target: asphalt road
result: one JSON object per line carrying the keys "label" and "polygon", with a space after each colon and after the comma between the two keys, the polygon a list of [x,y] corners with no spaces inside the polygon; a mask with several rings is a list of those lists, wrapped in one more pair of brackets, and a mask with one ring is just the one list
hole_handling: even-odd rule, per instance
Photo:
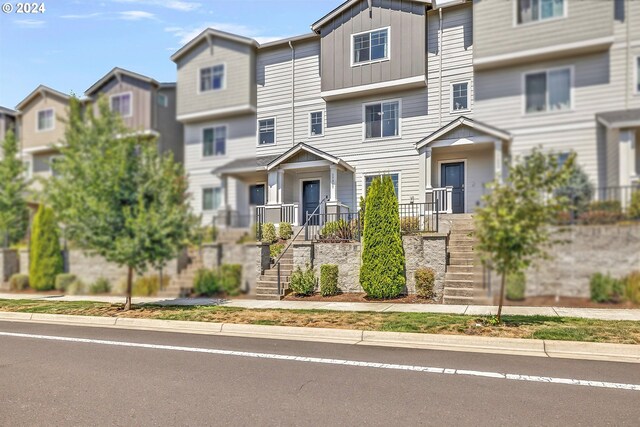
{"label": "asphalt road", "polygon": [[[640,391],[485,377],[476,374],[492,372],[600,381],[640,385],[640,364],[630,364],[467,353],[199,335],[86,327],[0,322],[0,333],[16,333],[30,336],[0,336],[0,426],[71,425],[398,425],[634,425],[640,425]],[[408,370],[405,365],[475,371],[459,375]],[[335,359],[369,363],[345,365],[305,358]],[[265,354],[300,356],[296,360],[266,359]],[[386,363],[403,365],[386,370],[375,363]]]}

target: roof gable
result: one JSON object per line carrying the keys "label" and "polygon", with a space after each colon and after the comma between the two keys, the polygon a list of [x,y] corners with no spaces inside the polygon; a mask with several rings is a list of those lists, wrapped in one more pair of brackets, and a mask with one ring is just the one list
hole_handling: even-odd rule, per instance
{"label": "roof gable", "polygon": [[210,43],[212,38],[216,37],[239,43],[248,45],[256,48],[260,45],[253,39],[229,33],[211,28],[207,28],[173,54],[170,58],[172,61],[176,62],[186,54],[201,43],[205,42]]}
{"label": "roof gable", "polygon": [[119,67],[115,67],[105,75],[85,91],[85,96],[90,96],[94,94],[98,91],[111,80],[120,76],[126,76],[136,80],[142,81],[151,84],[155,86],[159,86],[159,83],[155,80],[142,74],[136,73]]}
{"label": "roof gable", "polygon": [[507,132],[481,122],[462,116],[442,127],[416,143],[416,149],[420,149],[449,134],[464,127],[467,127],[473,130],[491,137],[507,141],[511,140],[511,135]]}
{"label": "roof gable", "polygon": [[303,143],[300,143],[285,152],[268,163],[267,170],[271,170],[282,164],[286,161],[291,159],[298,158],[304,161],[311,161],[307,156],[303,156],[305,153],[341,166],[350,171],[354,171],[353,167],[339,158],[313,147]]}
{"label": "roof gable", "polygon": [[37,97],[47,94],[60,98],[66,101],[70,98],[70,96],[47,86],[41,84],[28,95],[15,107],[19,111],[23,109]]}

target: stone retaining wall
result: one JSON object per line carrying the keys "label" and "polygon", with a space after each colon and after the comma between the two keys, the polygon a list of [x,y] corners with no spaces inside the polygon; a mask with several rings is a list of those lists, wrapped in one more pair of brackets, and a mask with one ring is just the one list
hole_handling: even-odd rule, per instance
{"label": "stone retaining wall", "polygon": [[16,250],[8,249],[0,249],[0,285],[8,281],[11,276],[19,272],[19,264],[18,253]]}
{"label": "stone retaining wall", "polygon": [[258,276],[256,263],[262,265],[262,245],[257,245],[254,243],[241,244],[237,243],[214,243],[203,245],[202,250],[203,266],[206,268],[214,268],[224,264],[237,264],[242,265],[242,285],[241,289],[246,292],[251,292],[255,289],[257,277]]}

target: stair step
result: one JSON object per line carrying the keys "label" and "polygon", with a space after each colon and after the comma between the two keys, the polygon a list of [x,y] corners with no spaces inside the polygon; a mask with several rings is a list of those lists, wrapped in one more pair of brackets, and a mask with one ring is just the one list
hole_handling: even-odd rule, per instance
{"label": "stair step", "polygon": [[445,286],[444,291],[444,297],[471,297],[475,296],[477,292],[476,289],[472,288],[449,288]]}
{"label": "stair step", "polygon": [[[258,282],[277,282],[277,276],[271,276],[261,275],[258,280]],[[289,276],[282,276],[280,277],[281,283],[287,283],[291,280]]]}
{"label": "stair step", "polygon": [[458,279],[454,280],[449,280],[445,279],[445,283],[444,284],[445,288],[472,288],[474,285],[475,281],[473,280],[462,280]]}
{"label": "stair step", "polygon": [[447,269],[447,273],[451,272],[452,273],[475,273],[476,267],[473,265],[449,265]]}
{"label": "stair step", "polygon": [[445,295],[443,298],[443,303],[449,305],[467,305],[472,304],[476,301],[475,300],[473,296],[468,297],[464,296],[456,296],[450,297]]}
{"label": "stair step", "polygon": [[474,272],[451,272],[449,271],[445,273],[445,284],[448,280],[449,281],[468,280],[473,281],[474,276]]}
{"label": "stair step", "polygon": [[[256,295],[278,295],[278,290],[277,288],[273,288],[258,286],[256,289]],[[284,294],[284,289],[281,289],[280,294]]]}
{"label": "stair step", "polygon": [[281,300],[282,298],[282,296],[276,295],[268,295],[256,294],[256,299],[259,300]]}

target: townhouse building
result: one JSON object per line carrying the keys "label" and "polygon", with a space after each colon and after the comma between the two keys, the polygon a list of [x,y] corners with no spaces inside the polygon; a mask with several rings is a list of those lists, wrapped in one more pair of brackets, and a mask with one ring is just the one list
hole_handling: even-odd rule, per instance
{"label": "townhouse building", "polygon": [[[0,106],[0,141],[4,139],[7,132],[11,129],[17,133],[16,121],[17,111],[4,107]],[[0,152],[0,156],[2,156],[2,152]]]}

